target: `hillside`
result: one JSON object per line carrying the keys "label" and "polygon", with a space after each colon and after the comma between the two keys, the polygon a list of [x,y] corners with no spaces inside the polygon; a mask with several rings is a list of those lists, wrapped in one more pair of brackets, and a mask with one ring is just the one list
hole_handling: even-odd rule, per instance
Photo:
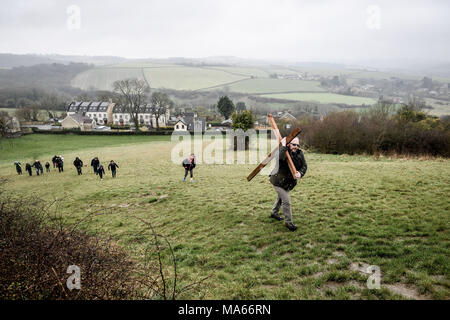
{"label": "hillside", "polygon": [[[0,144],[0,175],[7,180],[4,185],[8,191],[17,194],[30,194],[39,199],[52,201],[62,199],[58,212],[70,222],[82,218],[89,212],[106,208],[105,213],[96,217],[87,225],[89,233],[96,235],[109,235],[138,262],[146,262],[147,239],[142,235],[143,225],[136,218],[150,221],[160,233],[168,237],[174,249],[181,286],[204,277],[209,277],[199,288],[180,297],[186,299],[450,299],[448,267],[448,202],[450,167],[447,160],[413,160],[305,153],[309,171],[291,193],[294,221],[300,228],[294,233],[289,232],[282,223],[268,217],[276,195],[266,176],[258,176],[249,183],[245,178],[257,164],[198,164],[194,171],[195,183],[182,183],[183,168],[170,160],[173,146],[168,137],[131,136],[123,137],[30,135]],[[24,163],[37,159],[48,162],[55,153],[63,155],[67,164],[62,174],[54,170],[41,176],[16,175],[13,164],[14,159]],[[117,179],[112,179],[109,171],[102,181],[93,173],[89,163],[97,155],[105,167],[111,158],[119,164]],[[366,285],[368,265],[379,265],[382,277],[380,290],[369,290]],[[82,176],[78,176],[72,162],[77,155],[86,163]]]}

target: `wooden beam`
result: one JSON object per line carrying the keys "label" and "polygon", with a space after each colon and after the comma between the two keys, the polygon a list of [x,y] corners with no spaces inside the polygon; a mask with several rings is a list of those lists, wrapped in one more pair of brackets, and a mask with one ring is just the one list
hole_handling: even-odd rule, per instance
{"label": "wooden beam", "polygon": [[[282,146],[280,141],[279,145],[273,150],[269,154],[250,174],[247,178],[247,181],[251,181],[270,161],[274,158],[278,151],[281,146]],[[301,131],[299,128],[295,128],[286,138],[286,143],[290,143]]]}
{"label": "wooden beam", "polygon": [[[273,129],[279,140],[280,142],[282,139],[282,137],[280,133],[276,123],[272,115],[270,114],[268,114],[269,121],[270,125]],[[288,150],[286,150],[286,159],[288,163],[289,168],[294,179],[296,179],[295,175],[297,171],[293,162],[291,158]]]}

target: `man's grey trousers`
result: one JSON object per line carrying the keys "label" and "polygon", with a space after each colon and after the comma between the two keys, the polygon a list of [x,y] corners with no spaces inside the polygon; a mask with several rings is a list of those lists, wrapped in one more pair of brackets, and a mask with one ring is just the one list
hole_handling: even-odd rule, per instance
{"label": "man's grey trousers", "polygon": [[278,196],[272,209],[272,214],[277,215],[279,212],[280,207],[283,206],[283,211],[285,222],[285,223],[289,223],[292,222],[292,215],[290,199],[289,191],[287,191],[282,188],[275,186],[273,186],[276,191],[278,195]]}

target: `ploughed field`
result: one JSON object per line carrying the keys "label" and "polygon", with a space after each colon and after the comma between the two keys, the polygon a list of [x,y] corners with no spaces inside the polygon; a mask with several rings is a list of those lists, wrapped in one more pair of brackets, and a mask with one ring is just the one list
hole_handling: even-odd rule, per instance
{"label": "ploughed field", "polygon": [[[166,236],[175,250],[177,270],[184,284],[209,276],[198,288],[180,297],[190,299],[405,299],[450,299],[449,238],[450,205],[448,199],[450,192],[450,164],[448,160],[395,159],[340,155],[325,155],[305,152],[309,172],[291,193],[294,221],[299,228],[296,232],[289,232],[282,223],[268,218],[276,195],[266,176],[259,175],[247,183],[246,177],[256,165],[250,164],[197,165],[194,184],[182,182],[184,171],[180,163],[171,163],[171,151],[174,145],[169,137],[46,135],[34,134],[11,140],[0,140],[0,176],[7,180],[1,187],[8,192],[49,200],[60,199],[59,209],[70,224],[96,209],[107,208],[107,213],[94,218],[87,226],[89,233],[111,235],[137,262],[142,262],[148,239],[139,235],[143,223],[136,218],[149,220],[158,232]],[[41,176],[16,175],[13,162],[18,159],[23,165],[38,158],[43,164],[56,154],[62,154],[65,159],[65,173],[52,172]],[[381,289],[367,289],[367,267],[377,265],[381,271]],[[99,157],[106,170],[106,176],[102,181],[91,171],[90,161],[95,156]],[[72,162],[78,155],[86,165],[82,176],[78,176]],[[110,159],[115,160],[120,167],[114,180],[106,169]]]}

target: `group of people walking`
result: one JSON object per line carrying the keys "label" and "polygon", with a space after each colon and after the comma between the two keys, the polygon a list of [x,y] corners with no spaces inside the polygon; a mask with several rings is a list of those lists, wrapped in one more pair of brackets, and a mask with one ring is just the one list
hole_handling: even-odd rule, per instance
{"label": "group of people walking", "polygon": [[[293,222],[289,192],[297,185],[297,181],[305,175],[307,170],[307,165],[302,150],[299,149],[299,143],[298,138],[294,138],[289,144],[286,144],[286,138],[281,140],[282,146],[279,151],[280,154],[278,166],[274,169],[270,175],[270,181],[277,193],[277,198],[273,206],[270,217],[279,221],[284,219],[278,214],[282,206],[283,210],[285,226],[291,231],[295,231],[297,227]],[[190,183],[194,182],[193,177],[193,170],[196,166],[195,154],[192,154],[181,162],[185,171],[183,180],[185,183],[188,173],[190,173]],[[95,174],[102,180],[105,173],[104,168],[97,156],[96,157],[91,160],[91,166]],[[38,176],[43,174],[43,166],[39,160],[35,160],[33,164],[26,163],[25,169],[31,177],[33,166]],[[59,172],[63,172],[64,164],[64,159],[61,155],[57,156],[52,157],[53,168],[58,168]],[[83,161],[77,156],[73,163],[77,171],[77,175],[82,175]],[[120,167],[112,159],[108,165],[108,170],[112,172],[112,177],[115,178],[117,170]],[[295,177],[292,177],[288,164],[286,152],[289,153],[296,170]],[[22,173],[21,162],[15,161],[16,171],[20,176]],[[50,163],[46,161],[45,165],[47,174],[50,171]]]}
{"label": "group of people walking", "polygon": [[[39,160],[35,160],[35,162],[31,165],[28,163],[25,164],[25,169],[31,177],[33,174],[33,166],[37,176],[43,175],[44,171],[41,163]],[[93,168],[94,173],[100,177],[100,180],[103,180],[103,176],[105,172],[104,168],[97,156],[91,161],[91,165]],[[55,155],[51,160],[53,164],[53,168],[58,168],[58,172],[64,172],[64,159],[60,154],[59,156]],[[76,157],[73,163],[77,171],[77,175],[82,175],[83,161],[78,157]],[[120,167],[112,159],[108,165],[108,170],[112,172],[112,177],[115,178],[116,177],[117,169]],[[18,175],[22,175],[22,166],[19,161],[15,161],[14,164],[16,168]],[[46,172],[49,173],[51,166],[49,162],[45,163]]]}
{"label": "group of people walking", "polygon": [[[35,160],[35,161],[31,166],[28,162],[27,164],[26,162],[25,169],[29,174],[29,176],[32,176],[32,170],[33,166],[37,175],[43,175],[44,171],[43,172],[43,167],[40,161],[39,160]],[[16,168],[17,173],[20,175],[22,174],[22,169],[21,164],[19,161],[15,161],[14,164]],[[50,164],[51,163],[47,162],[45,164],[47,174],[49,171],[50,173]]]}

